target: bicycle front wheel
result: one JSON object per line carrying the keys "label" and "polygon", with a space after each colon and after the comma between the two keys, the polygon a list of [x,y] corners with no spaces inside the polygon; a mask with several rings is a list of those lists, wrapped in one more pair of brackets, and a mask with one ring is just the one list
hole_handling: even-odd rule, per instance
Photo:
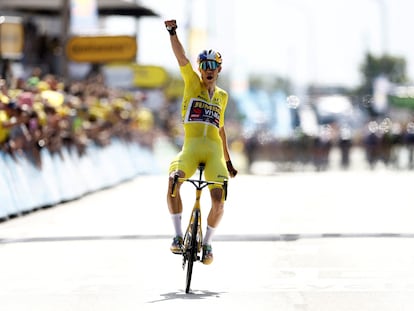
{"label": "bicycle front wheel", "polygon": [[189,243],[189,246],[187,250],[188,261],[187,262],[186,286],[185,293],[189,293],[190,289],[193,267],[194,262],[197,260],[197,234],[198,226],[199,212],[197,209],[194,213],[193,218],[194,220],[191,226],[191,235]]}

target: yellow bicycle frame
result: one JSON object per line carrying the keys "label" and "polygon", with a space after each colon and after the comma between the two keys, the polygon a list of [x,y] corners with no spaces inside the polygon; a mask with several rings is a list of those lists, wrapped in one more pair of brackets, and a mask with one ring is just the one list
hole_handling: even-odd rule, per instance
{"label": "yellow bicycle frame", "polygon": [[[223,183],[219,182],[213,182],[202,180],[202,170],[200,170],[200,178],[201,179],[197,180],[175,176],[174,179],[173,186],[171,194],[172,197],[176,197],[177,187],[177,183],[182,183],[186,181],[191,182],[196,188],[196,196],[194,205],[192,210],[190,219],[186,231],[184,235],[184,243],[186,243],[186,239],[191,231],[192,224],[196,221],[198,222],[197,233],[197,253],[201,252],[203,236],[202,232],[201,213],[201,205],[200,200],[202,191],[206,186],[214,184],[220,184],[223,188],[223,199],[225,200],[227,196],[227,179]],[[196,220],[194,216],[198,210],[198,219]]]}
{"label": "yellow bicycle frame", "polygon": [[[201,251],[203,238],[202,228],[201,211],[201,205],[200,201],[203,188],[196,187],[196,196],[190,219],[184,236],[185,238],[191,231],[191,227],[195,220],[194,218],[196,213],[194,212],[198,209],[198,218],[196,221],[198,222],[197,233],[198,237],[197,238],[197,253]],[[178,178],[178,182],[182,183],[188,180],[187,178]],[[176,196],[177,187],[176,187],[171,195],[174,197]]]}

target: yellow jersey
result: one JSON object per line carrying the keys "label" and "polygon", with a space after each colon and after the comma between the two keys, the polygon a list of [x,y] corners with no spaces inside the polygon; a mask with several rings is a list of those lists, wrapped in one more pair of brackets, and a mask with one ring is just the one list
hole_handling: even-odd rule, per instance
{"label": "yellow jersey", "polygon": [[226,91],[216,86],[213,97],[211,99],[208,92],[201,79],[197,73],[193,69],[190,62],[183,66],[180,67],[180,71],[185,84],[181,112],[184,129],[184,136],[189,138],[192,137],[207,137],[214,140],[220,140],[219,132],[219,128],[224,126],[224,116],[228,99],[228,95]]}
{"label": "yellow jersey", "polygon": [[[228,99],[228,94],[223,90],[216,86],[213,96],[210,98],[207,90],[198,74],[194,71],[190,63],[183,66],[179,67],[184,81],[184,91],[181,109],[181,114],[184,130],[184,140],[182,149],[173,160],[170,165],[169,172],[180,170],[188,177],[192,176],[196,170],[199,163],[206,163],[204,175],[207,180],[221,182],[228,177],[223,151],[223,145],[219,133],[219,128],[224,126],[224,116]],[[221,187],[218,185],[210,185],[209,188]]]}

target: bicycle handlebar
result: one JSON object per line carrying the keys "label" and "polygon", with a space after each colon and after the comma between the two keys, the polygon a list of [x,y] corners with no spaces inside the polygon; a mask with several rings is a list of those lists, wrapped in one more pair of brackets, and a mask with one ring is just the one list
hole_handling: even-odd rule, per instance
{"label": "bicycle handlebar", "polygon": [[221,185],[223,189],[224,193],[224,200],[228,199],[227,198],[228,188],[228,180],[226,179],[222,182],[218,182],[202,180],[201,177],[198,179],[182,178],[177,174],[175,174],[174,177],[171,192],[171,196],[174,197],[176,196],[176,189],[178,182],[189,182],[193,184],[196,188],[197,190],[201,190],[209,185]]}

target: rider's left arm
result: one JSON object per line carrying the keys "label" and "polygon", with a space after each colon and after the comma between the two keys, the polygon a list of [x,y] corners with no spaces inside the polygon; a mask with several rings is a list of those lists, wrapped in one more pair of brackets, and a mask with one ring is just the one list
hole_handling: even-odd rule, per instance
{"label": "rider's left arm", "polygon": [[233,167],[230,157],[230,155],[228,147],[226,132],[224,126],[223,126],[219,128],[219,134],[222,141],[223,148],[224,158],[226,162],[226,165],[231,177],[235,177],[237,175],[238,171]]}
{"label": "rider's left arm", "polygon": [[219,128],[219,134],[222,141],[224,156],[226,162],[230,160],[230,156],[228,146],[226,133],[225,128],[224,126],[223,126]]}

